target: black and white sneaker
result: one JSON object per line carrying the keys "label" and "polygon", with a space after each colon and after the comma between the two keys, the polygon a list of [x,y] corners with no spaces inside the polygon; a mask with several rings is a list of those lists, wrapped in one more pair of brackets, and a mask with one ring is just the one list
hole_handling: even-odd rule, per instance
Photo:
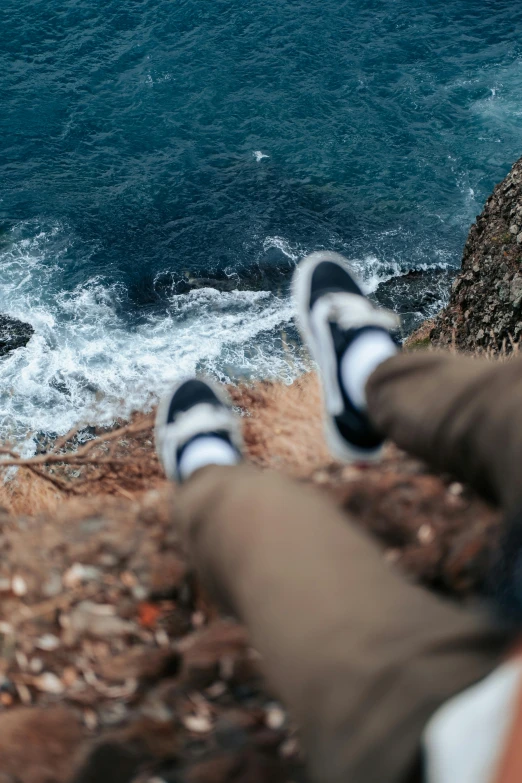
{"label": "black and white sneaker", "polygon": [[195,470],[208,464],[238,464],[242,459],[242,440],[239,423],[224,392],[205,381],[194,379],[179,383],[171,394],[162,399],[158,407],[155,428],[156,450],[168,478],[180,482],[188,478]]}
{"label": "black and white sneaker", "polygon": [[387,335],[399,327],[399,319],[393,312],[377,308],[365,297],[348,266],[348,262],[341,255],[331,252],[316,252],[305,258],[296,269],[293,281],[293,292],[301,335],[318,367],[325,406],[325,426],[327,442],[332,453],[343,461],[369,461],[379,457],[383,440],[382,436],[375,431],[366,413],[365,407],[355,403],[348,393],[343,383],[341,371],[343,358],[350,347],[365,331],[379,332],[378,338],[388,342],[390,356],[399,349]]}

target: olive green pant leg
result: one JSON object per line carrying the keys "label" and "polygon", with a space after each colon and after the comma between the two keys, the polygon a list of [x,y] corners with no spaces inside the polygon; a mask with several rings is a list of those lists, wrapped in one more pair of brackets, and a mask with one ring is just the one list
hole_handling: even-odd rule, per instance
{"label": "olive green pant leg", "polygon": [[500,504],[509,513],[521,505],[522,495],[522,357],[502,362],[440,352],[401,353],[383,363],[372,375],[367,383],[368,412],[375,426],[402,448],[422,458],[438,469],[453,473],[470,484],[486,498]]}
{"label": "olive green pant leg", "polygon": [[253,643],[261,654],[266,678],[300,725],[313,781],[324,783],[397,783],[404,781],[420,747],[420,738],[427,720],[444,700],[491,672],[504,645],[504,636],[480,617],[465,612],[406,582],[385,562],[376,544],[358,529],[324,494],[280,476],[244,465],[236,467],[208,467],[195,474],[179,492],[178,501],[184,517],[193,561],[204,581],[225,608],[247,624]]}

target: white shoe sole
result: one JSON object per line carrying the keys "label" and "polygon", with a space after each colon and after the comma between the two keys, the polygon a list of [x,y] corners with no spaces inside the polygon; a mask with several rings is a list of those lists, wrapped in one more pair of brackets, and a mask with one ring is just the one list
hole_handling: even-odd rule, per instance
{"label": "white shoe sole", "polygon": [[333,456],[344,462],[376,462],[382,457],[382,446],[369,450],[361,449],[347,442],[339,433],[331,415],[327,412],[323,375],[321,365],[321,353],[309,324],[309,304],[312,274],[319,263],[326,261],[337,263],[347,270],[352,277],[357,281],[345,258],[338,253],[327,251],[318,251],[307,256],[304,260],[300,262],[294,273],[292,281],[292,293],[296,309],[298,326],[302,339],[319,369],[318,373],[323,403],[323,422],[325,437],[328,447]]}

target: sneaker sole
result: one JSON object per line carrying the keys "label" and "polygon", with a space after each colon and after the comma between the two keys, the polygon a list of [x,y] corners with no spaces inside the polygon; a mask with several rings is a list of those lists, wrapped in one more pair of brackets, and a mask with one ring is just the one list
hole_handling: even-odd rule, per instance
{"label": "sneaker sole", "polygon": [[318,263],[328,261],[340,264],[358,281],[347,264],[345,258],[338,253],[327,251],[319,251],[311,254],[300,262],[294,273],[292,281],[292,293],[296,308],[298,328],[302,338],[319,370],[319,376],[321,392],[323,403],[323,427],[326,441],[329,449],[333,456],[344,462],[376,462],[381,458],[383,447],[379,447],[370,451],[359,448],[347,442],[339,433],[331,417],[326,409],[323,378],[321,373],[320,352],[317,347],[313,333],[309,327],[309,297],[311,286],[311,278]]}

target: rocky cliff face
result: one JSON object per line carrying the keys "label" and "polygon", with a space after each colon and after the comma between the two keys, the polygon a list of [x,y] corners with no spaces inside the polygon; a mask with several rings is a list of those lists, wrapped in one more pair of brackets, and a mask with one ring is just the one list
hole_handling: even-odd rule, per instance
{"label": "rocky cliff face", "polygon": [[520,341],[522,334],[522,158],[514,166],[504,181],[497,186],[488,200],[482,213],[471,228],[464,251],[461,272],[454,281],[449,305],[436,319],[430,338],[435,344],[444,345],[453,343],[460,350],[496,353],[505,347],[507,351],[512,350],[513,344]]}

